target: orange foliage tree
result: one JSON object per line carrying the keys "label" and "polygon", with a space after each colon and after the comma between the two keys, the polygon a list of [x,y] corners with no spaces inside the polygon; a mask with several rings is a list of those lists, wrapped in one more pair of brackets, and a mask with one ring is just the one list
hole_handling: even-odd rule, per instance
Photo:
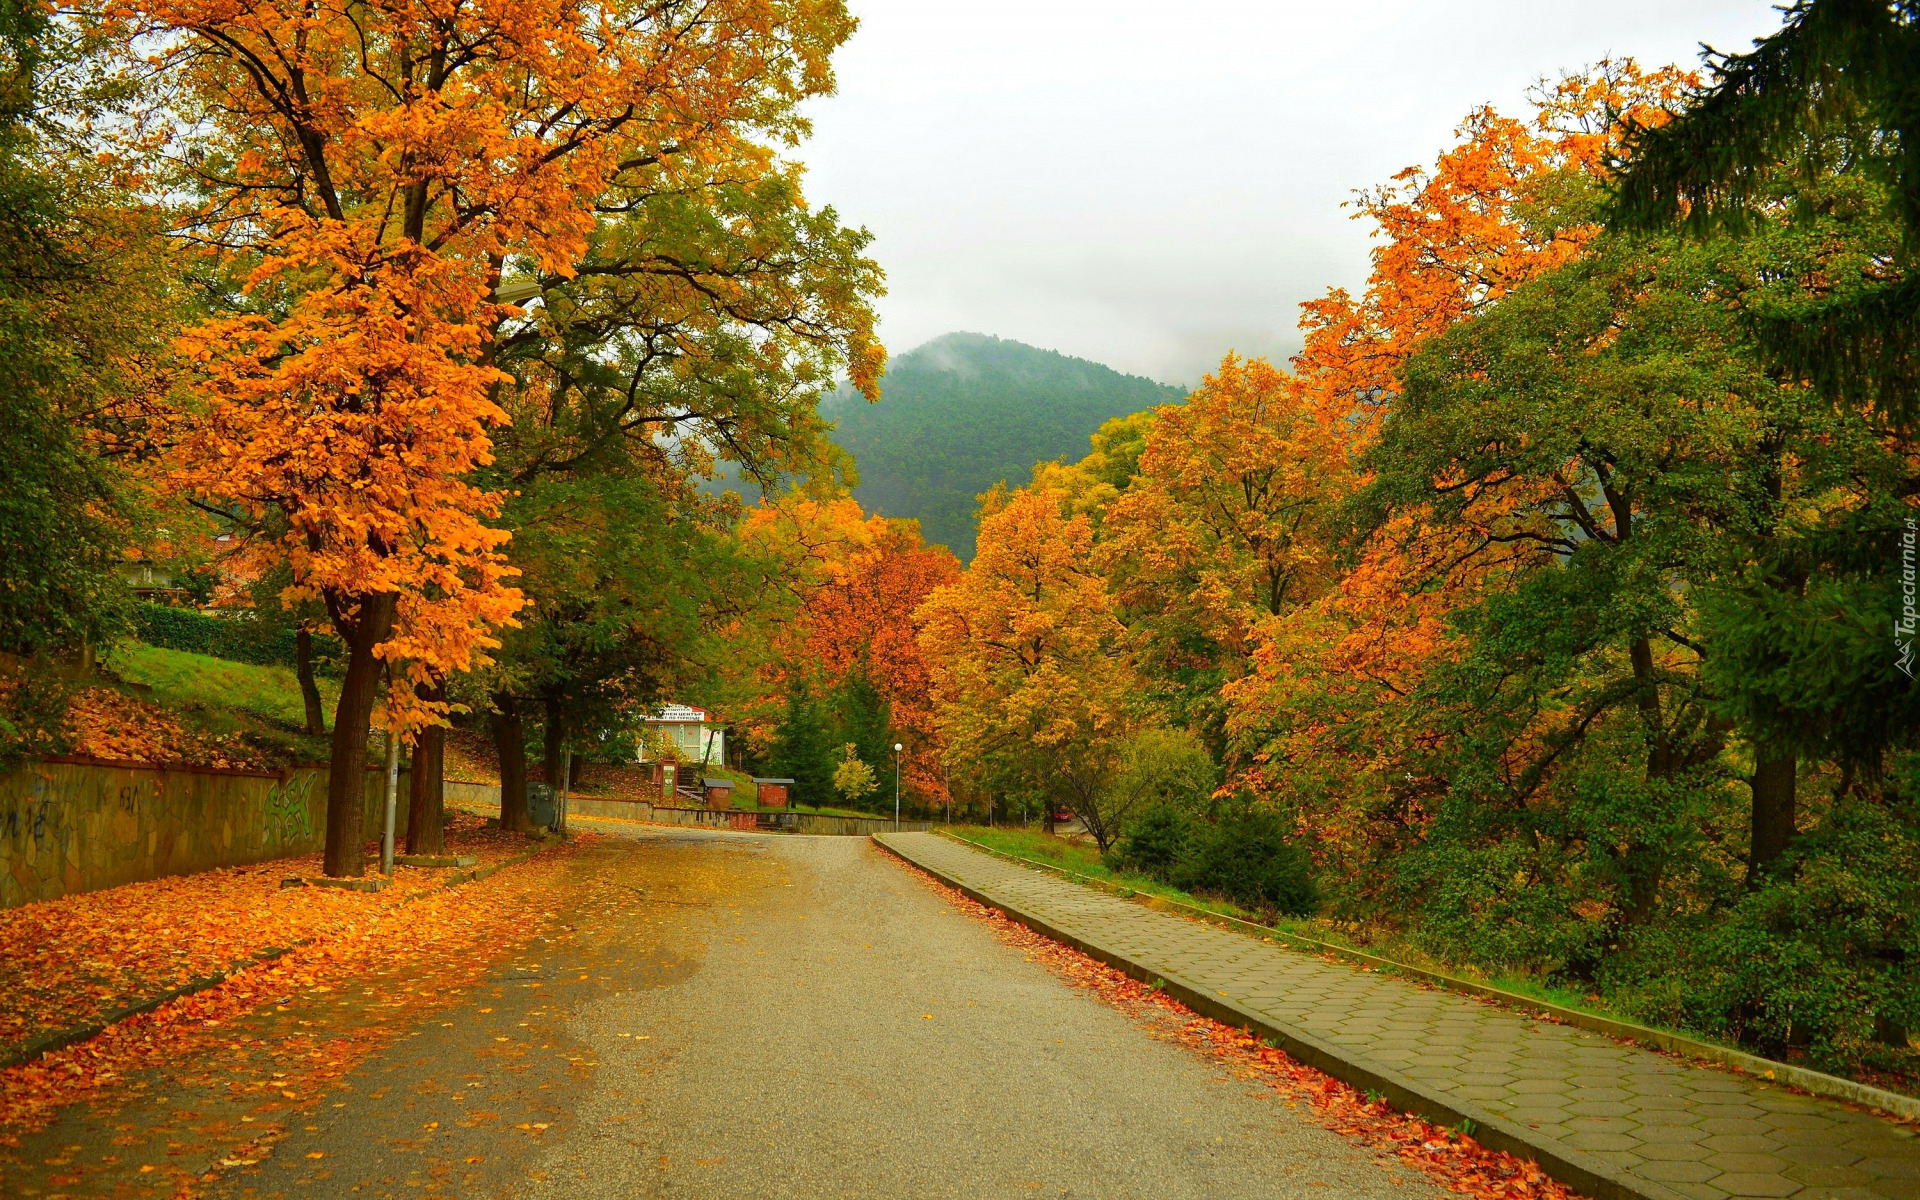
{"label": "orange foliage tree", "polygon": [[[1124,633],[1101,576],[1092,564],[1093,528],[1088,513],[1073,513],[1070,496],[1056,488],[1036,486],[984,495],[976,558],[954,582],[935,590],[918,611],[920,645],[930,666],[937,721],[951,764],[996,788],[1033,800],[1052,801],[1057,783],[1105,774],[1134,718],[1133,681],[1123,654]],[[1053,803],[1046,803],[1046,824],[1051,831]]]}
{"label": "orange foliage tree", "polygon": [[496,295],[503,268],[517,264],[565,278],[585,254],[599,198],[634,175],[664,176],[733,153],[767,157],[746,130],[791,139],[805,128],[788,101],[827,86],[827,56],[853,28],[840,4],[791,6],[772,0],[635,0],[590,6],[567,0],[506,0],[495,4],[402,0],[343,6],[276,0],[125,0],[116,12],[140,45],[160,44],[157,66],[189,130],[179,183],[204,198],[186,231],[241,271],[248,302],[185,337],[198,376],[175,433],[176,480],[254,531],[248,555],[293,566],[289,600],[319,598],[351,650],[334,733],[325,870],[337,876],[361,872],[360,794],[368,723],[382,669],[399,668],[390,723],[402,729],[443,717],[414,687],[480,662],[521,603],[499,549],[506,535],[487,526],[500,499],[463,480],[492,457],[488,430],[505,419],[492,393],[506,378],[490,364],[493,331],[515,311]]}
{"label": "orange foliage tree", "polygon": [[1333,506],[1351,486],[1350,432],[1344,424],[1323,422],[1303,400],[1305,388],[1263,359],[1244,361],[1231,353],[1185,402],[1156,409],[1132,483],[1107,510],[1098,557],[1135,636],[1135,648],[1159,677],[1184,682],[1167,689],[1178,718],[1217,730],[1219,685],[1242,674],[1255,632],[1265,618],[1281,614],[1322,593],[1333,575]]}
{"label": "orange foliage tree", "polygon": [[945,547],[926,544],[916,522],[866,515],[850,497],[818,500],[798,496],[751,510],[743,525],[743,539],[770,552],[794,602],[793,619],[775,622],[772,650],[759,679],[759,707],[771,712],[795,675],[822,691],[837,689],[858,673],[885,698],[890,726],[905,747],[902,784],[924,797],[938,800],[946,795],[940,741],[933,707],[929,669],[918,641],[913,614],[932,591],[953,581],[961,573],[957,559]]}
{"label": "orange foliage tree", "polygon": [[[1344,491],[1367,481],[1359,462],[1374,441],[1380,415],[1402,391],[1404,366],[1423,343],[1490,307],[1518,287],[1578,259],[1600,231],[1558,202],[1572,180],[1599,176],[1618,132],[1609,115],[1625,111],[1651,123],[1679,95],[1689,76],[1670,68],[1647,73],[1630,62],[1603,63],[1591,74],[1569,77],[1537,96],[1533,121],[1523,122],[1478,109],[1461,127],[1463,142],[1440,156],[1434,169],[1408,168],[1388,186],[1361,195],[1359,216],[1376,222],[1381,237],[1366,290],[1358,300],[1339,289],[1303,306],[1304,349],[1292,362],[1301,405],[1324,428],[1348,430],[1343,453],[1328,460],[1347,464]],[[1267,618],[1254,634],[1250,672],[1224,685],[1229,731],[1257,783],[1291,779],[1294,790],[1349,797],[1344,819],[1386,821],[1392,830],[1322,829],[1329,840],[1390,841],[1424,821],[1421,797],[1436,784],[1406,772],[1398,750],[1430,737],[1417,714],[1399,704],[1450,645],[1447,618],[1506,568],[1509,555],[1470,528],[1422,522],[1418,513],[1400,513],[1368,530],[1350,567],[1320,597],[1290,614]]]}

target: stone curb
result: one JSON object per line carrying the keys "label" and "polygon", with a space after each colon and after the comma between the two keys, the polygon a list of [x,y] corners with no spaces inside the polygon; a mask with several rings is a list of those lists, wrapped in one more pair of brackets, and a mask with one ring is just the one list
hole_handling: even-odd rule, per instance
{"label": "stone curb", "polygon": [[[214,988],[245,971],[275,960],[296,949],[311,943],[312,938],[298,940],[285,947],[270,948],[223,971],[193,980],[176,988],[105,1014],[88,1023],[39,1035],[30,1039],[0,1060],[0,1072],[24,1065],[51,1053],[96,1037],[113,1025],[135,1016],[151,1012],[174,1000]],[[443,881],[441,887],[413,895],[393,907],[400,908],[439,891],[484,879],[503,869],[524,863],[550,847],[543,845],[486,868],[455,872]]]}
{"label": "stone curb", "polygon": [[1340,1048],[1253,1011],[1176,974],[1154,970],[1102,944],[1064,930],[916,860],[875,833],[871,840],[896,858],[1044,936],[1071,947],[1146,984],[1157,985],[1197,1014],[1266,1038],[1300,1062],[1361,1090],[1377,1092],[1395,1107],[1437,1125],[1459,1128],[1468,1119],[1474,1124],[1472,1137],[1484,1146],[1536,1162],[1549,1175],[1595,1200],[1685,1200],[1680,1194],[1651,1181],[1637,1180],[1580,1151],[1556,1147],[1530,1138],[1528,1130],[1470,1105],[1432,1095],[1420,1083],[1393,1071],[1360,1063]]}
{"label": "stone curb", "polygon": [[1422,968],[1150,894],[1130,891],[1057,865],[1018,856],[942,830],[941,835],[996,857],[1066,876],[1077,882],[1160,911],[1170,910],[1239,929],[1259,937],[1288,942],[1316,954],[1329,954],[1383,971],[1414,978],[1437,987],[1491,1000],[1631,1044],[1637,1044],[1731,1068],[1736,1072],[1799,1089],[1805,1092],[1862,1106],[1903,1121],[1920,1121],[1920,1099],[1664,1030],[1584,1012],[1475,981]]}

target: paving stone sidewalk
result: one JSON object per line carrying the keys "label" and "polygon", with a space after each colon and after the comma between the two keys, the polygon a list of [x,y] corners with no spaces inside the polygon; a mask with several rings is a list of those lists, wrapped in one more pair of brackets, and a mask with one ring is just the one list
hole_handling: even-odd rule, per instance
{"label": "paving stone sidewalk", "polygon": [[1223,997],[1229,1007],[1256,1017],[1300,1057],[1354,1083],[1372,1078],[1426,1102],[1415,1106],[1469,1117],[1485,1141],[1537,1159],[1550,1172],[1594,1195],[1710,1200],[1731,1196],[1799,1197],[1806,1200],[1920,1199],[1920,1137],[1901,1125],[1836,1102],[1798,1094],[1753,1078],[1668,1057],[1458,994],[1428,988],[1144,906],[979,852],[932,833],[888,833],[876,839],[903,857],[1108,958],[1122,958],[1199,997]]}

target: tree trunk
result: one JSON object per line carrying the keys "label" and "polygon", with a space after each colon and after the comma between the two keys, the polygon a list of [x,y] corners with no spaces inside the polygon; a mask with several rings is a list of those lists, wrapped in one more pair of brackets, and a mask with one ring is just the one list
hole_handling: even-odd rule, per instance
{"label": "tree trunk", "polygon": [[1770,755],[1763,749],[1750,784],[1752,796],[1751,844],[1748,886],[1757,886],[1786,849],[1796,830],[1797,755],[1792,752]]}
{"label": "tree trunk", "polygon": [[[409,811],[406,838],[407,853],[414,855],[436,855],[444,852],[444,763],[445,727],[435,724],[422,730],[416,740],[410,777]],[[417,692],[421,699],[432,702],[445,700],[444,684],[419,685]]]}
{"label": "tree trunk", "polygon": [[296,673],[304,702],[306,731],[309,735],[322,736],[326,733],[322,698],[316,684],[312,663],[312,649],[313,641],[311,631],[303,625],[296,629]]}
{"label": "tree trunk", "polygon": [[543,776],[548,786],[553,790],[556,797],[567,781],[562,778],[564,770],[565,728],[561,713],[561,704],[558,698],[549,697],[544,700],[544,715]]}
{"label": "tree trunk", "polygon": [[499,761],[501,784],[501,829],[530,833],[531,823],[528,802],[523,722],[513,696],[501,693],[494,696],[495,711],[489,715],[489,723]]}
{"label": "tree trunk", "polygon": [[351,650],[335,716],[330,763],[324,871],[330,877],[361,876],[364,872],[363,835],[366,753],[370,717],[382,671],[382,663],[373,651],[391,635],[397,596],[391,593],[361,597],[351,627],[340,630]]}

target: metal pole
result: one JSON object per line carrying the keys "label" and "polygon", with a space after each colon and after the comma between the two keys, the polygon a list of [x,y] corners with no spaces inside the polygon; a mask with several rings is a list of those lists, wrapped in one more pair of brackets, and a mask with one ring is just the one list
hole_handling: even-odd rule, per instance
{"label": "metal pole", "polygon": [[563,749],[562,784],[559,801],[558,825],[560,834],[564,837],[567,833],[567,818],[571,768],[571,749]]}
{"label": "metal pole", "polygon": [[899,831],[900,823],[900,771],[902,744],[896,743],[894,747],[896,758],[895,818],[895,831]]}
{"label": "metal pole", "polygon": [[382,844],[382,874],[392,877],[393,872],[395,816],[397,801],[397,778],[399,759],[397,735],[390,730],[386,735],[386,781],[384,830]]}

